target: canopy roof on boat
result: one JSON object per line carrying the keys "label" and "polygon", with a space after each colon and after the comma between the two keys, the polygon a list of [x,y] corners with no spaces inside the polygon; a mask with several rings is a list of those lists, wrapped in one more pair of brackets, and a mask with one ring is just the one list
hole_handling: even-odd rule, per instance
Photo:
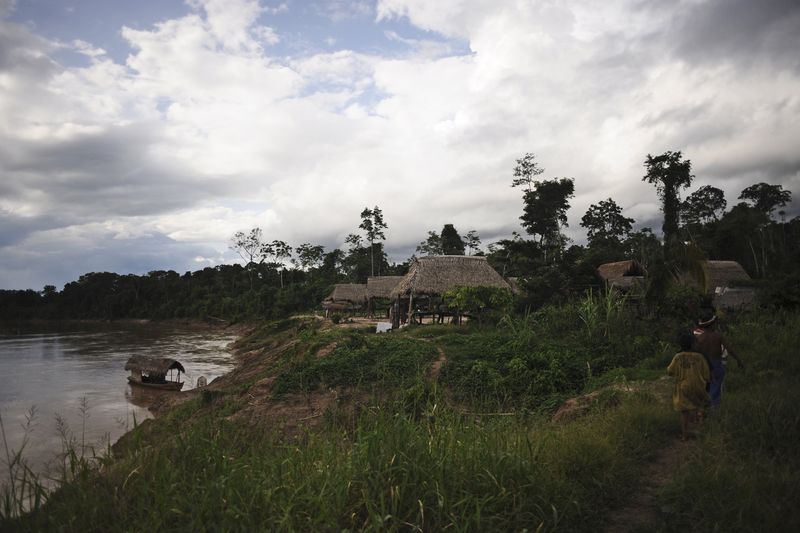
{"label": "canopy roof on boat", "polygon": [[166,374],[169,370],[176,369],[182,372],[186,372],[181,363],[176,360],[168,358],[144,356],[138,355],[129,358],[125,365],[124,369],[145,372],[152,374]]}

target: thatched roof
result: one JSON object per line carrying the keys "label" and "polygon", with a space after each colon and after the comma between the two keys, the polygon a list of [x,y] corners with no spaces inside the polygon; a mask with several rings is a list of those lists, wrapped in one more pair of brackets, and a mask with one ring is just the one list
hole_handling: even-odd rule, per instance
{"label": "thatched roof", "polygon": [[182,372],[186,372],[181,363],[173,359],[167,358],[144,356],[137,355],[129,358],[124,367],[125,371],[130,370],[146,372],[149,374],[158,374],[165,375],[169,370],[176,369]]}
{"label": "thatched roof", "polygon": [[378,276],[376,277],[368,277],[367,282],[367,292],[369,298],[390,298],[392,291],[405,276]]}
{"label": "thatched roof", "polygon": [[626,260],[615,262],[602,264],[597,269],[597,273],[599,277],[608,282],[613,282],[625,277],[640,277],[645,275],[646,271],[642,265],[635,260]]}
{"label": "thatched roof", "polygon": [[696,288],[705,292],[713,293],[719,288],[729,287],[732,281],[744,281],[752,279],[737,261],[717,260],[710,260],[703,262],[703,268],[705,280],[699,278],[697,274],[692,274],[688,272],[681,273],[678,277],[679,282]]}
{"label": "thatched roof", "polygon": [[729,286],[731,281],[742,281],[751,279],[742,266],[737,261],[711,260],[705,262],[709,290],[714,290],[715,287],[725,287]]}
{"label": "thatched roof", "polygon": [[392,297],[423,294],[432,295],[439,295],[456,286],[487,286],[511,290],[509,284],[490,266],[485,257],[467,256],[426,256],[413,259],[408,273],[392,291]]}
{"label": "thatched roof", "polygon": [[324,302],[335,303],[347,302],[356,303],[361,303],[367,301],[367,288],[366,284],[351,284],[336,284],[330,294],[325,298]]}

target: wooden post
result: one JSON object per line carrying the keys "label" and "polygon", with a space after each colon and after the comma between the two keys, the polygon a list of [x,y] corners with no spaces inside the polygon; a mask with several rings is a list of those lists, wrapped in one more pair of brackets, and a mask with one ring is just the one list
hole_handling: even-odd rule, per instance
{"label": "wooden post", "polygon": [[413,291],[409,293],[409,305],[408,316],[409,324],[412,322],[413,318]]}
{"label": "wooden post", "polygon": [[392,319],[392,329],[398,329],[400,325],[400,300],[399,295],[395,301],[392,305],[390,314]]}

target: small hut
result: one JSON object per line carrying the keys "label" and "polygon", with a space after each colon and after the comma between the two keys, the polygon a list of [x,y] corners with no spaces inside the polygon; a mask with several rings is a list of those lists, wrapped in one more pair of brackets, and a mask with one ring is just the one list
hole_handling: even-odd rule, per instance
{"label": "small hut", "polygon": [[486,257],[476,256],[462,256],[425,256],[413,259],[408,272],[392,291],[392,297],[399,300],[408,299],[408,309],[411,314],[415,300],[426,305],[429,311],[433,312],[438,301],[447,290],[459,286],[485,286],[511,290],[509,284],[489,264]]}
{"label": "small hut", "polygon": [[370,314],[374,314],[377,304],[383,300],[390,300],[392,291],[404,277],[402,276],[378,276],[374,277],[368,277],[367,282],[368,307]]}
{"label": "small hut", "polygon": [[[148,386],[156,388],[180,390],[184,384],[180,380],[180,373],[186,371],[181,363],[176,360],[168,358],[144,356],[139,355],[130,357],[126,363],[124,369],[131,372],[127,379],[131,384],[138,385]],[[173,376],[173,371],[177,371],[177,377]]]}
{"label": "small hut", "polygon": [[738,262],[727,260],[709,260],[704,263],[705,278],[705,287],[699,287],[699,283],[695,281],[693,285],[711,295],[714,307],[726,309],[744,309],[751,308],[755,301],[755,290],[751,287],[736,285],[752,279]]}
{"label": "small hut", "polygon": [[366,304],[368,299],[366,284],[351,284],[336,284],[330,294],[323,300],[322,304],[326,317],[333,311],[345,311],[354,312],[363,308]]}
{"label": "small hut", "polygon": [[613,288],[623,292],[630,292],[635,289],[643,287],[646,270],[637,260],[624,260],[600,265],[596,270],[597,274],[604,282],[607,288]]}

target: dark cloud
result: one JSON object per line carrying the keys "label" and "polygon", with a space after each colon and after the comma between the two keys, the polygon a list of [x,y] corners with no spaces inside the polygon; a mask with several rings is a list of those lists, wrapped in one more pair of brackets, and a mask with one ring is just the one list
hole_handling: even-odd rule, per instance
{"label": "dark cloud", "polygon": [[191,206],[196,202],[211,195],[225,195],[225,185],[219,181],[187,174],[184,170],[153,160],[150,149],[160,140],[154,130],[144,124],[105,128],[100,132],[77,134],[66,140],[8,140],[5,148],[0,149],[4,163],[0,164],[0,169],[14,181],[13,191],[6,190],[4,194],[36,195],[38,205],[50,212],[85,220],[109,216],[138,216],[164,213],[174,209]]}
{"label": "dark cloud", "polygon": [[65,222],[48,215],[44,216],[30,217],[19,216],[0,208],[0,249],[6,246],[21,243],[30,235],[36,232],[43,231],[63,226]]}
{"label": "dark cloud", "polygon": [[787,66],[796,70],[800,69],[800,3],[796,0],[712,0],[689,7],[683,6],[679,7],[673,23],[663,35],[669,42],[676,42],[675,52],[682,58],[694,63],[709,63],[727,60],[738,62],[766,61]]}

